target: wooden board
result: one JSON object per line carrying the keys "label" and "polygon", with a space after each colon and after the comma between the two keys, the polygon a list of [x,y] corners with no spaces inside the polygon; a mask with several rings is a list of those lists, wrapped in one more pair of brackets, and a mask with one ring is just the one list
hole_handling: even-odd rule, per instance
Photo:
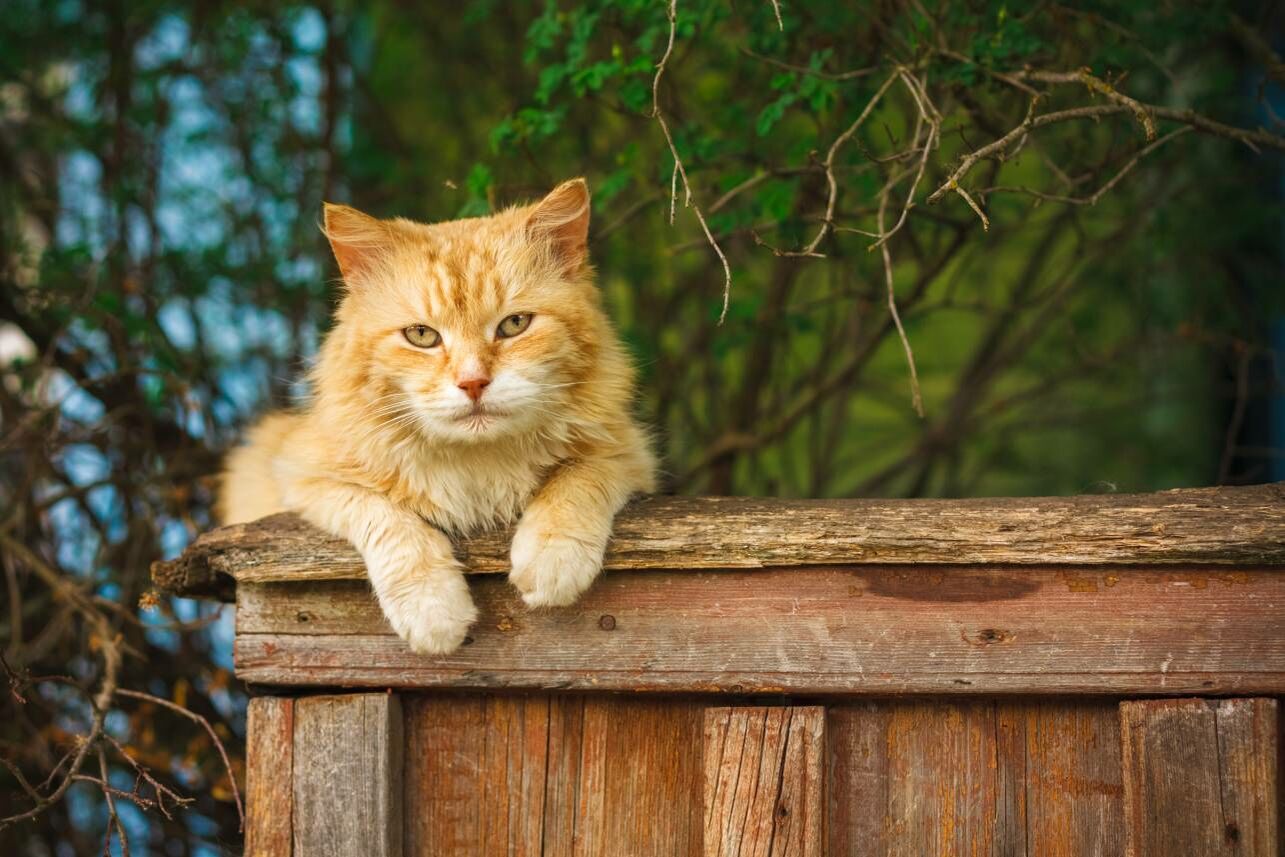
{"label": "wooden board", "polygon": [[292,852],[294,700],[280,697],[256,697],[249,700],[247,716],[246,768],[246,827],[245,854],[249,857],[291,857]]}
{"label": "wooden board", "polygon": [[558,704],[546,697],[450,697],[446,698],[411,698],[406,705],[407,750],[404,812],[408,855],[540,855],[543,844],[546,771],[548,764],[551,707]]}
{"label": "wooden board", "polygon": [[1024,772],[1025,841],[1027,857],[1080,857],[1084,855],[1120,856],[1124,850],[1123,785],[1118,711],[1108,704],[1076,702],[1046,703],[996,707],[1001,725],[1008,719],[1024,737],[1010,766]]}
{"label": "wooden board", "polygon": [[824,737],[825,709],[818,707],[771,707],[709,708],[704,712],[704,831],[703,852],[706,857],[819,857],[823,853],[824,793]]}
{"label": "wooden board", "polygon": [[881,702],[835,706],[828,709],[828,854],[880,857],[932,855],[992,855],[996,857],[1120,857],[1123,851],[1123,814],[1118,805],[1122,788],[1115,702]]}
{"label": "wooden board", "polygon": [[299,698],[294,705],[293,777],[294,781],[294,857],[329,857],[349,854],[370,857],[402,857],[402,714],[399,697],[389,694],[351,694]]}
{"label": "wooden board", "polygon": [[1240,855],[1247,857],[1278,857],[1280,789],[1279,706],[1275,700],[1262,699],[1129,701],[1121,704],[1125,793],[1129,835],[1129,857]]}
{"label": "wooden board", "polygon": [[445,658],[414,655],[389,629],[363,582],[242,585],[239,595],[235,661],[241,679],[264,684],[307,685],[846,694],[941,693],[1211,694],[1285,692],[1285,574],[1266,570],[1169,569],[1165,570],[847,567],[748,571],[608,573],[573,608],[528,611],[505,580],[487,576],[471,582],[481,616],[464,648]]}
{"label": "wooden board", "polygon": [[[652,497],[637,501],[618,516],[606,560],[608,569],[784,567],[841,564],[1215,564],[1285,565],[1285,485],[1232,488],[1186,489],[1142,495],[1099,495],[1078,497],[951,500],[771,500],[748,498]],[[254,523],[223,528],[202,535],[176,560],[153,564],[156,585],[179,594],[229,596],[232,578],[244,582],[364,578],[364,566],[351,545],[315,530],[293,515],[277,515]],[[472,572],[506,572],[510,533],[499,532],[461,541],[458,549]]]}
{"label": "wooden board", "polygon": [[693,702],[571,697],[442,696],[410,698],[407,707],[405,835],[407,856],[484,857],[495,854],[559,857],[631,857],[638,854],[698,854],[700,849],[700,709]]}

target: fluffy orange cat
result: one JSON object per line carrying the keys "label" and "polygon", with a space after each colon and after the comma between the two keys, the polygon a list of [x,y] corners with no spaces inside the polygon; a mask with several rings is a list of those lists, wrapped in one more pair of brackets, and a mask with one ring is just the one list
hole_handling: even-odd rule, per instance
{"label": "fluffy orange cat", "polygon": [[598,575],[614,516],[632,493],[653,490],[655,463],[646,437],[631,416],[632,368],[600,305],[587,254],[590,199],[584,180],[563,183],[538,203],[486,217],[427,225],[400,219],[380,221],[346,206],[325,205],[324,226],[347,288],[312,375],[313,395],[304,410],[267,416],[228,458],[218,507],[223,521],[234,524],[288,509],[354,544],[364,558],[375,593],[391,626],[418,653],[446,653],[459,646],[477,614],[448,535],[519,520],[511,547],[510,579],[530,606],[571,604]]}

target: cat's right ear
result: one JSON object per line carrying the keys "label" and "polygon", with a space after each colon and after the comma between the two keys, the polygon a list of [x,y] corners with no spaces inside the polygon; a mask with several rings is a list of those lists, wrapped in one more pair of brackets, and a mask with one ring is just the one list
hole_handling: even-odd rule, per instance
{"label": "cat's right ear", "polygon": [[349,206],[327,203],[323,204],[323,231],[329,242],[345,282],[351,287],[357,279],[371,270],[389,244],[389,234],[384,223]]}

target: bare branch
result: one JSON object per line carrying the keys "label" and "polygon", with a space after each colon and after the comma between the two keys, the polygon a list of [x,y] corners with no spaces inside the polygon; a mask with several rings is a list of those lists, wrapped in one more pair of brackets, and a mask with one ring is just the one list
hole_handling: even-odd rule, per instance
{"label": "bare branch", "polygon": [[53,791],[36,801],[34,806],[27,811],[0,819],[0,831],[18,822],[38,816],[60,800],[79,773],[88,755],[96,746],[103,729],[103,724],[116,692],[122,657],[120,642],[102,613],[96,610],[78,587],[43,561],[40,557],[24,545],[7,535],[0,533],[0,543],[39,576],[45,584],[58,593],[82,615],[91,631],[91,647],[96,648],[103,660],[103,671],[98,693],[93,698],[93,712],[88,733],[78,739],[78,744],[68,763],[67,772],[57,787]]}
{"label": "bare branch", "polygon": [[1136,152],[1130,160],[1105,183],[1090,195],[1079,197],[1046,193],[1020,186],[997,186],[980,191],[983,196],[993,193],[1023,193],[1041,200],[1059,202],[1076,205],[1093,206],[1135,168],[1144,157],[1171,140],[1193,130],[1192,126],[1183,126],[1163,136]]}
{"label": "bare branch", "polygon": [[104,853],[110,855],[110,845],[112,830],[115,829],[120,843],[122,857],[129,857],[130,851],[128,836],[116,810],[115,800],[113,796],[114,789],[109,785],[109,771],[105,755],[100,745],[96,749],[101,777],[101,788],[108,811],[108,820]]}
{"label": "bare branch", "polygon": [[793,256],[816,257],[822,256],[816,250],[832,228],[838,195],[838,185],[835,176],[835,160],[840,150],[853,136],[869,117],[875,107],[893,83],[901,77],[902,69],[898,68],[886,78],[858,116],[832,143],[822,164],[828,186],[826,210],[821,226],[810,242],[801,251],[773,251],[780,256]]}
{"label": "bare branch", "polygon": [[666,50],[657,64],[652,86],[652,115],[659,125],[674,161],[674,168],[671,180],[671,199],[670,222],[673,223],[677,192],[677,180],[681,178],[685,195],[685,206],[693,211],[710,245],[718,256],[724,270],[723,303],[718,322],[720,326],[725,320],[730,303],[731,269],[726,256],[713,235],[699,206],[694,202],[692,190],[686,171],[659,104],[659,89],[661,80],[673,51],[676,35],[677,0],[670,0],[668,8],[669,32]]}
{"label": "bare branch", "polygon": [[833,73],[785,62],[777,59],[760,54],[741,46],[740,51],[747,56],[773,66],[800,74],[836,82],[843,82],[867,77],[880,71],[881,66],[874,66],[837,73]]}
{"label": "bare branch", "polygon": [[779,0],[770,0],[770,3],[774,11],[779,30],[783,32],[784,30],[783,21],[781,15]]}
{"label": "bare branch", "polygon": [[1151,108],[1122,93],[1110,84],[1091,74],[1089,68],[1082,68],[1073,72],[1054,72],[1026,69],[1012,75],[1016,79],[1027,79],[1045,83],[1080,83],[1092,92],[1102,95],[1108,99],[1131,110],[1143,129],[1148,142],[1154,141],[1157,135]]}
{"label": "bare branch", "polygon": [[[910,373],[912,404],[917,414],[921,419],[925,415],[913,352],[899,314],[896,302],[892,263],[887,241],[881,240],[878,245],[882,257],[887,293],[887,304],[905,353]],[[880,233],[884,233],[885,217],[889,195],[885,194],[882,198],[877,217],[877,226]]]}
{"label": "bare branch", "polygon": [[143,692],[127,689],[118,689],[118,695],[149,701],[169,709],[199,724],[210,737],[224,765],[241,823],[241,829],[244,830],[244,810],[233,769],[222,742],[207,719],[201,715],[166,699]]}

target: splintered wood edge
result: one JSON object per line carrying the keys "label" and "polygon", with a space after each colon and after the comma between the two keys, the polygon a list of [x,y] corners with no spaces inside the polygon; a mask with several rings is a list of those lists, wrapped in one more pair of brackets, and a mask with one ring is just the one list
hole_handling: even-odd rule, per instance
{"label": "splintered wood edge", "polygon": [[[875,564],[988,565],[1158,565],[1177,564],[1285,566],[1285,483],[1249,487],[1182,489],[1148,494],[954,500],[791,500],[703,497],[649,497],[636,500],[618,515],[605,561],[607,570],[745,568]],[[364,562],[348,543],[317,530],[292,514],[279,514],[251,523],[220,528],[203,534],[178,558],[152,564],[153,581],[163,590],[179,595],[231,599],[236,581],[275,582],[365,578]],[[472,573],[507,572],[511,529],[458,540],[457,552]]]}

